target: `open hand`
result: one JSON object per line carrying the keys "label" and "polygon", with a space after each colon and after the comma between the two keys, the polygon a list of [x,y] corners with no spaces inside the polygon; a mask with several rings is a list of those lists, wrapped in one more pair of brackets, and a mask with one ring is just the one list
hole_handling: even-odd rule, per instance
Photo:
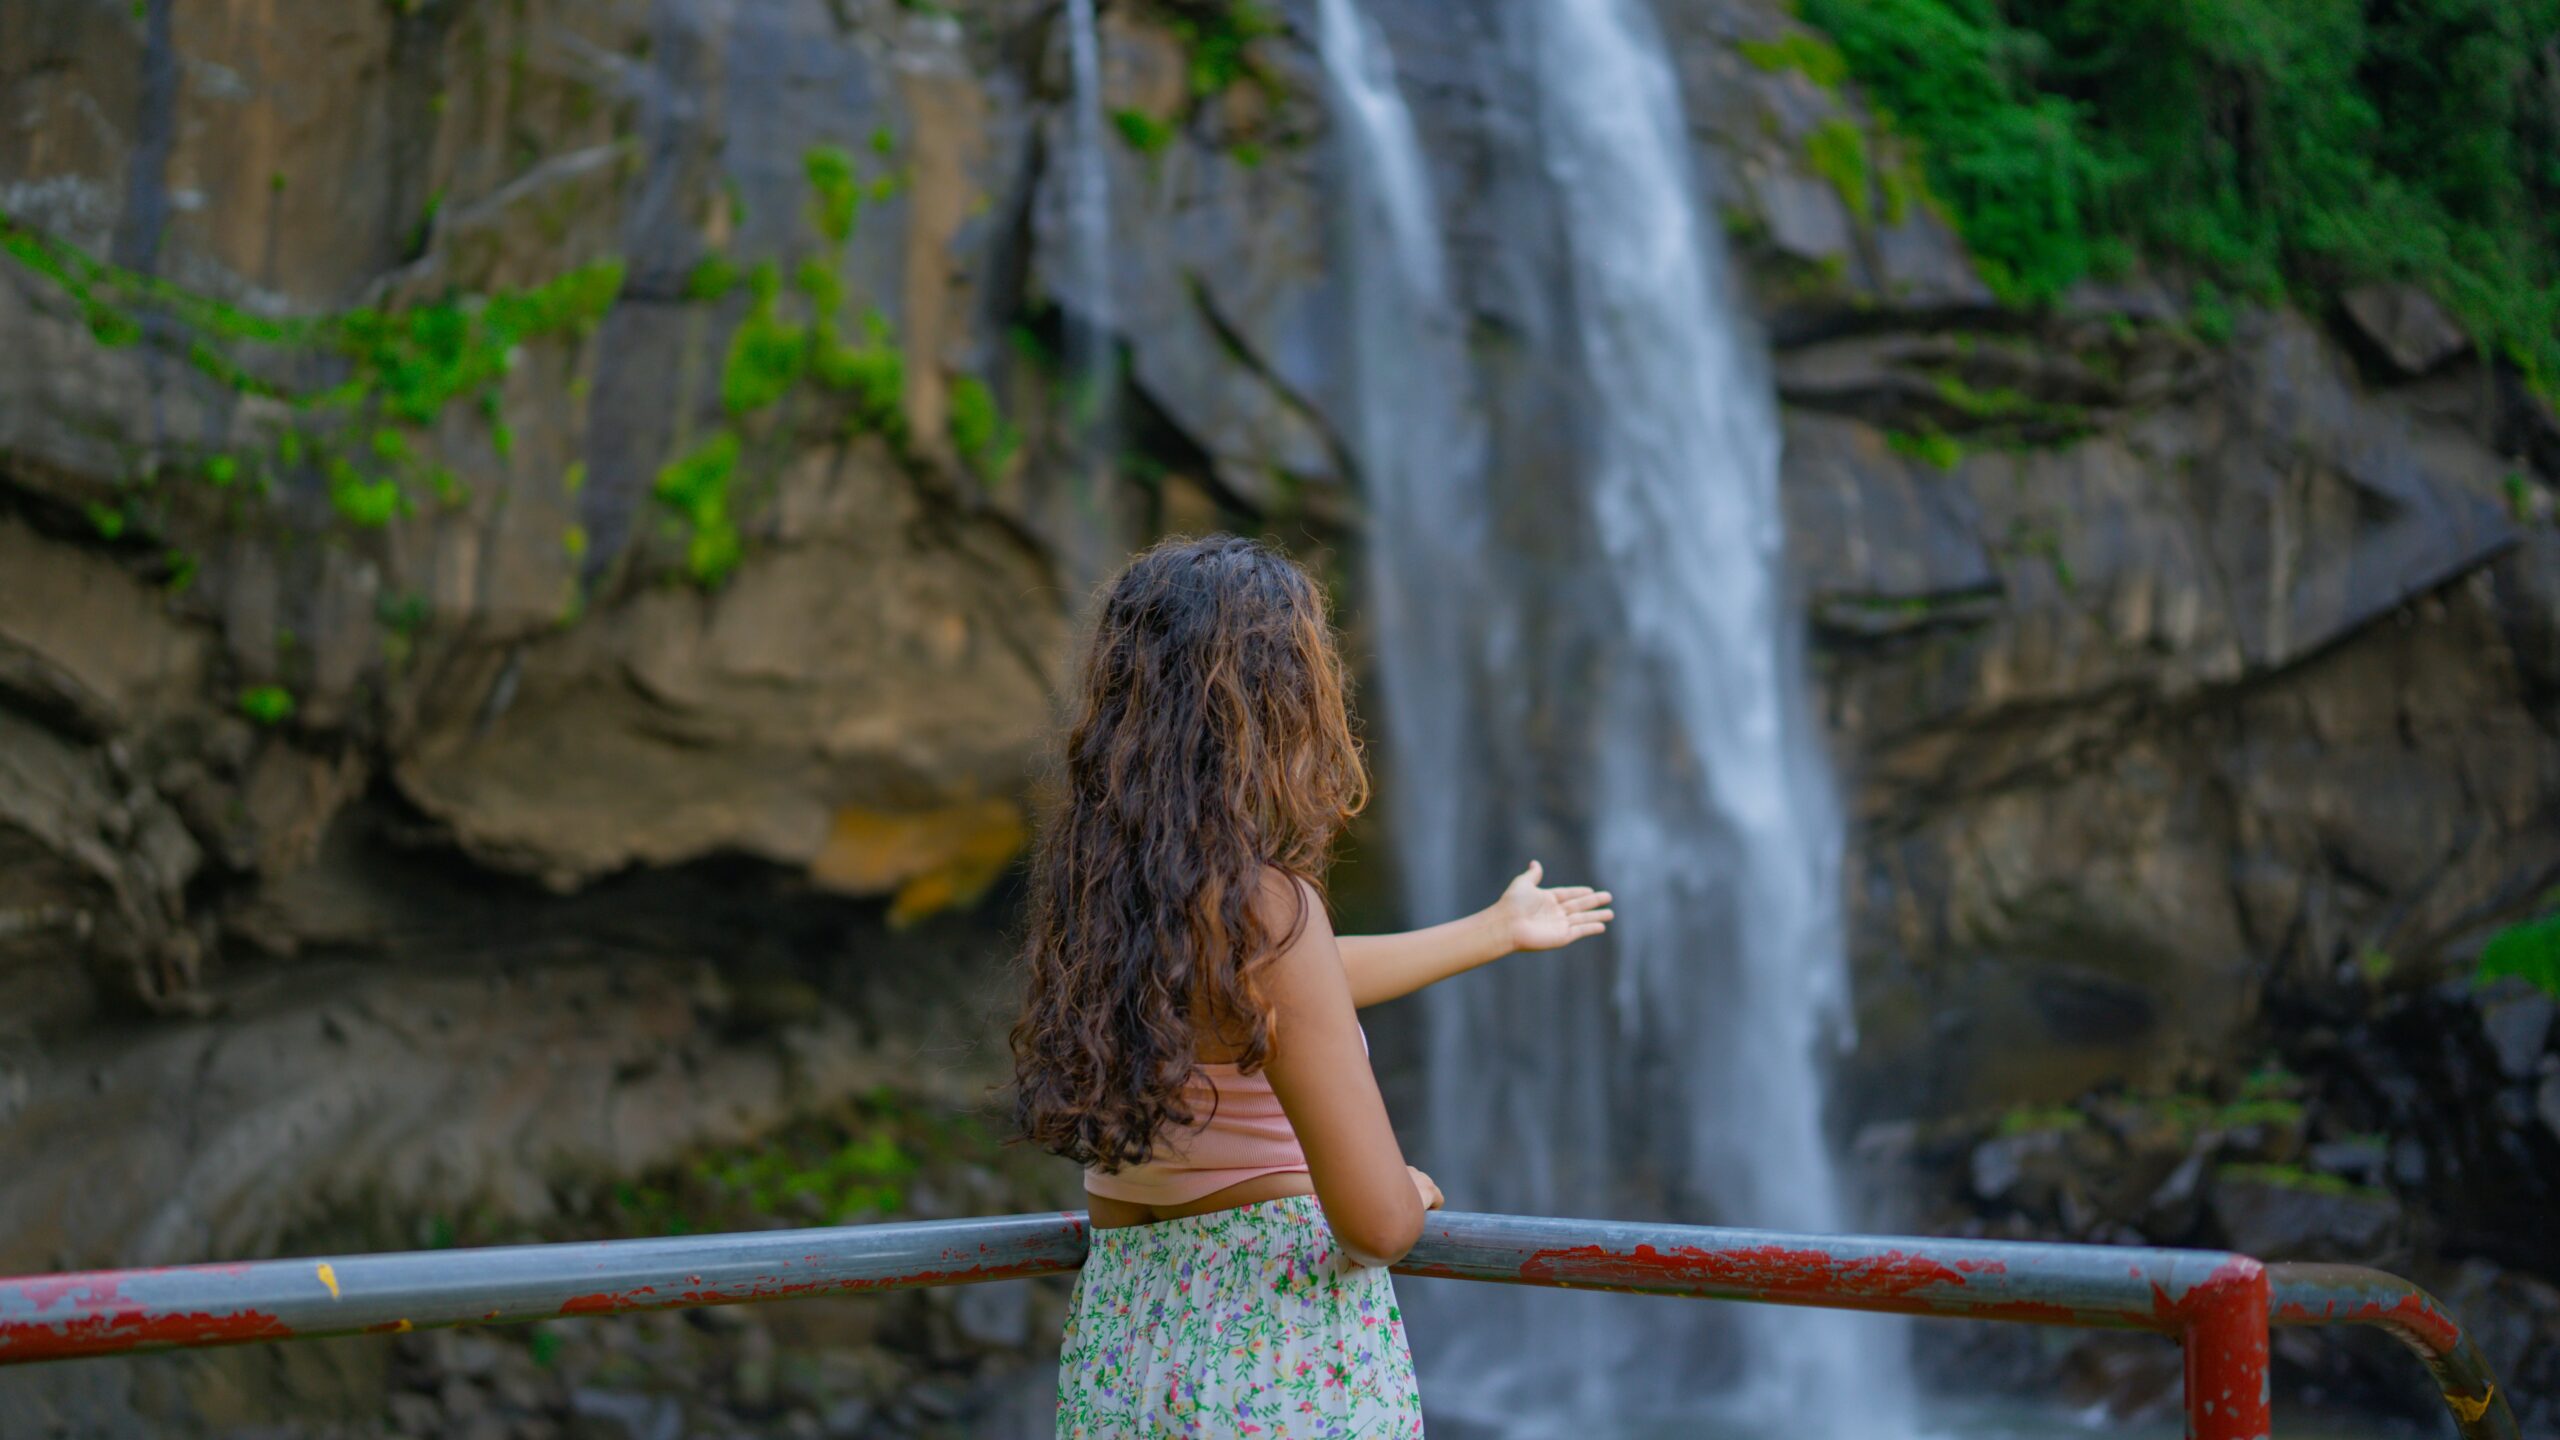
{"label": "open hand", "polygon": [[1614,916],[1611,894],[1585,886],[1542,888],[1543,866],[1533,859],[1524,871],[1512,880],[1494,906],[1512,950],[1550,950],[1603,933]]}

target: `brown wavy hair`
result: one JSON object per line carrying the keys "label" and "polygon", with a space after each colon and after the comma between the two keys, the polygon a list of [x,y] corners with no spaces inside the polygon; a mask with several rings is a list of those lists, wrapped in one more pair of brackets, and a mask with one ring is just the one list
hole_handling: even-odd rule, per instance
{"label": "brown wavy hair", "polygon": [[1083,657],[1056,790],[1035,849],[1025,961],[1026,1007],[1012,1031],[1016,1119],[1025,1138],[1061,1156],[1109,1171],[1145,1161],[1162,1132],[1198,1120],[1182,1099],[1206,1032],[1234,1050],[1234,1062],[1250,1073],[1268,1059],[1272,1021],[1258,977],[1307,921],[1302,907],[1281,930],[1255,896],[1270,868],[1318,885],[1333,840],[1367,800],[1368,783],[1321,587],[1299,566],[1265,544],[1221,535],[1167,540],[1142,553],[1107,587]]}

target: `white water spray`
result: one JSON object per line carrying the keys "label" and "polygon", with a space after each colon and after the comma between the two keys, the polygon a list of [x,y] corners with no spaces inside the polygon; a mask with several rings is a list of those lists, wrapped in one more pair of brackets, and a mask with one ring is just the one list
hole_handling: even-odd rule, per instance
{"label": "white water spray", "polygon": [[[1508,228],[1551,235],[1557,291],[1532,337],[1571,387],[1570,469],[1488,465],[1423,158],[1379,38],[1351,0],[1320,0],[1320,36],[1348,175],[1347,269],[1352,295],[1352,441],[1370,491],[1379,652],[1399,850],[1416,919],[1477,905],[1532,848],[1583,863],[1619,896],[1609,978],[1591,956],[1521,957],[1427,999],[1427,1161],[1462,1208],[1662,1217],[1817,1231],[1846,1228],[1838,1179],[1822,1126],[1825,1048],[1847,1023],[1838,807],[1803,691],[1797,626],[1785,589],[1773,386],[1728,292],[1718,236],[1702,224],[1678,95],[1660,36],[1636,0],[1524,0],[1504,21],[1528,119],[1523,147],[1545,210]],[[1719,1409],[1744,1430],[1838,1440],[1892,1440],[1913,1430],[1903,1337],[1892,1324],[1814,1311],[1745,1310],[1736,1346],[1699,1307],[1533,1293],[1415,1300],[1432,1408],[1510,1434],[1695,1431],[1699,1379],[1724,1354],[1734,1380]]]}
{"label": "white water spray", "polygon": [[1040,502],[1069,580],[1081,590],[1098,581],[1125,555],[1129,539],[1114,513],[1115,471],[1119,447],[1118,307],[1109,166],[1104,125],[1102,60],[1094,0],[1068,0],[1064,11],[1072,92],[1058,168],[1064,224],[1062,273],[1056,289],[1064,343],[1063,387],[1059,397],[1059,463]]}
{"label": "white water spray", "polygon": [[1111,250],[1111,211],[1102,104],[1099,45],[1093,0],[1068,0],[1066,8],[1072,90],[1068,153],[1065,165],[1070,252],[1069,271],[1082,314],[1069,317],[1069,360],[1072,373],[1088,382],[1107,373],[1117,321]]}

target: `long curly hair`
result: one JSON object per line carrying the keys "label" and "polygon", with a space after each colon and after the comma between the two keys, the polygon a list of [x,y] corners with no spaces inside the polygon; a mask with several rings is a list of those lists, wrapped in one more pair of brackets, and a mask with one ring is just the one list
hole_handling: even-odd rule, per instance
{"label": "long curly hair", "polygon": [[1259,975],[1307,923],[1301,907],[1283,929],[1255,898],[1269,866],[1317,886],[1333,840],[1368,799],[1368,781],[1321,587],[1299,566],[1268,546],[1229,535],[1167,540],[1141,553],[1106,590],[1083,659],[1057,785],[1035,848],[1025,961],[1026,1007],[1012,1031],[1016,1118],[1024,1138],[1079,1163],[1109,1171],[1146,1161],[1161,1133],[1198,1120],[1182,1097],[1207,1032],[1249,1073],[1267,1060],[1272,1026]]}

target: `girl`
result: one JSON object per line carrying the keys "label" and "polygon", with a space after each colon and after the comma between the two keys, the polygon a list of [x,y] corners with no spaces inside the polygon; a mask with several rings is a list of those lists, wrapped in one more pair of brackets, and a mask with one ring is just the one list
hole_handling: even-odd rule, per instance
{"label": "girl", "polygon": [[1335,937],[1319,890],[1329,844],[1368,794],[1321,591],[1304,571],[1262,544],[1221,536],[1165,542],[1140,555],[1108,589],[1084,660],[1057,806],[1046,822],[1035,861],[1025,1013],[1013,1031],[1019,1121],[1028,1138],[1085,1166],[1093,1238],[1065,1330],[1056,1426],[1061,1440],[1167,1436],[1418,1437],[1422,1423],[1412,1363],[1388,1275],[1443,1197],[1431,1178],[1405,1164],[1368,1063],[1355,1009],[1406,994],[1519,949],[1552,949],[1604,930],[1610,897],[1583,887],[1544,889],[1535,861],[1483,912],[1427,930],[1383,937]]}

